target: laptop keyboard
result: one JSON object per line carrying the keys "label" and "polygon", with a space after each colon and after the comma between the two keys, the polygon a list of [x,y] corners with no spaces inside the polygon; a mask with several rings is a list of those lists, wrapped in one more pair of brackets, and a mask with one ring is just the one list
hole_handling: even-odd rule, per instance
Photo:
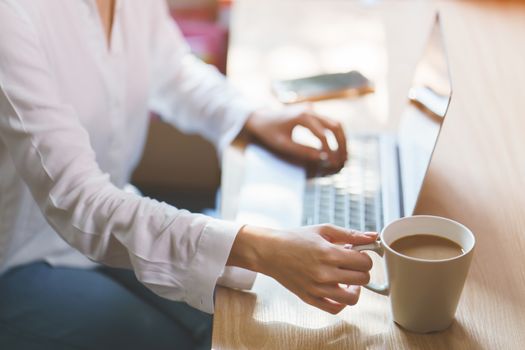
{"label": "laptop keyboard", "polygon": [[379,231],[383,225],[380,167],[379,140],[377,135],[357,135],[349,138],[349,159],[341,171],[336,174],[311,178],[307,180],[303,206],[303,225],[309,225],[329,223],[342,227],[355,229],[363,231]]}

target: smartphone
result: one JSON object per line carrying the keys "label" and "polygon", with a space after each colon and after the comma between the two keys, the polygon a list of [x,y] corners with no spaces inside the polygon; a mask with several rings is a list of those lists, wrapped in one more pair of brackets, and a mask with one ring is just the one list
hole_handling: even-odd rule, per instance
{"label": "smartphone", "polygon": [[295,79],[274,81],[272,84],[272,89],[279,101],[286,104],[310,101],[315,101],[327,99],[362,95],[364,94],[374,92],[373,83],[361,73],[355,70],[343,73],[323,74]]}

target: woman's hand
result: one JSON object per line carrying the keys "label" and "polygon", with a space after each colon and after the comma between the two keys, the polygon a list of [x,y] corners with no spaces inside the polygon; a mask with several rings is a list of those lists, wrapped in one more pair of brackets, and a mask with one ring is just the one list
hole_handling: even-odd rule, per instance
{"label": "woman's hand", "polygon": [[360,286],[369,283],[369,271],[372,266],[372,261],[367,254],[344,248],[342,244],[367,244],[376,241],[377,233],[362,233],[329,225],[320,225],[305,227],[294,230],[280,231],[250,226],[243,227],[236,238],[227,264],[242,267],[265,274],[275,279],[305,302],[325,311],[335,314],[341,311],[345,306],[356,304],[359,298]]}
{"label": "woman's hand", "polygon": [[[245,125],[244,129],[270,149],[276,152],[290,157],[298,161],[317,164],[321,164],[326,167],[333,168],[338,168],[342,167],[347,159],[347,151],[345,134],[340,123],[320,116],[311,111],[304,109],[300,111],[296,108],[286,108],[280,111],[260,110],[253,113],[248,119]],[[309,129],[316,138],[318,138],[321,144],[321,150],[294,142],[292,138],[292,132],[295,127],[299,125]],[[332,150],[329,145],[326,135],[326,131],[333,133],[337,142],[338,146],[336,150]]]}

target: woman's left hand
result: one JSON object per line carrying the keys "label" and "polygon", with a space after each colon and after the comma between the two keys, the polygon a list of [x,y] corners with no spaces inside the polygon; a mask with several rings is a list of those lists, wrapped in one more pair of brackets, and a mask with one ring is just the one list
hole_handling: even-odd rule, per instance
{"label": "woman's left hand", "polygon": [[[311,111],[305,110],[299,112],[294,108],[286,108],[278,112],[266,110],[259,110],[253,113],[248,119],[244,128],[253,136],[264,145],[275,152],[282,154],[300,162],[304,162],[330,168],[338,168],[342,167],[347,159],[347,155],[346,138],[341,123],[322,117]],[[308,129],[321,142],[321,150],[295,142],[292,138],[293,129],[297,126],[302,126]],[[330,148],[326,135],[326,131],[332,132],[337,142],[337,149],[334,150]]]}

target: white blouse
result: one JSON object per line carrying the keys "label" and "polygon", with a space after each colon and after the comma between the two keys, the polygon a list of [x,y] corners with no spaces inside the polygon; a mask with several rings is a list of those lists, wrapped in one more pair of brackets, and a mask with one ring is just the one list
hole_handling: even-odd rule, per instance
{"label": "white blouse", "polygon": [[[109,49],[94,0],[0,0],[0,273],[12,267],[38,260],[61,266],[96,266],[91,260],[112,266],[132,268],[140,281],[159,295],[175,300],[182,300],[206,312],[213,312],[213,295],[217,279],[223,274],[227,258],[240,225],[195,214],[123,190],[141,155],[148,125],[148,111],[153,110],[182,131],[199,133],[215,144],[220,152],[235,137],[254,108],[239,96],[216,70],[192,57],[185,42],[168,13],[164,0],[117,0],[113,29]],[[233,287],[250,288],[254,273],[226,272],[219,282]]]}

